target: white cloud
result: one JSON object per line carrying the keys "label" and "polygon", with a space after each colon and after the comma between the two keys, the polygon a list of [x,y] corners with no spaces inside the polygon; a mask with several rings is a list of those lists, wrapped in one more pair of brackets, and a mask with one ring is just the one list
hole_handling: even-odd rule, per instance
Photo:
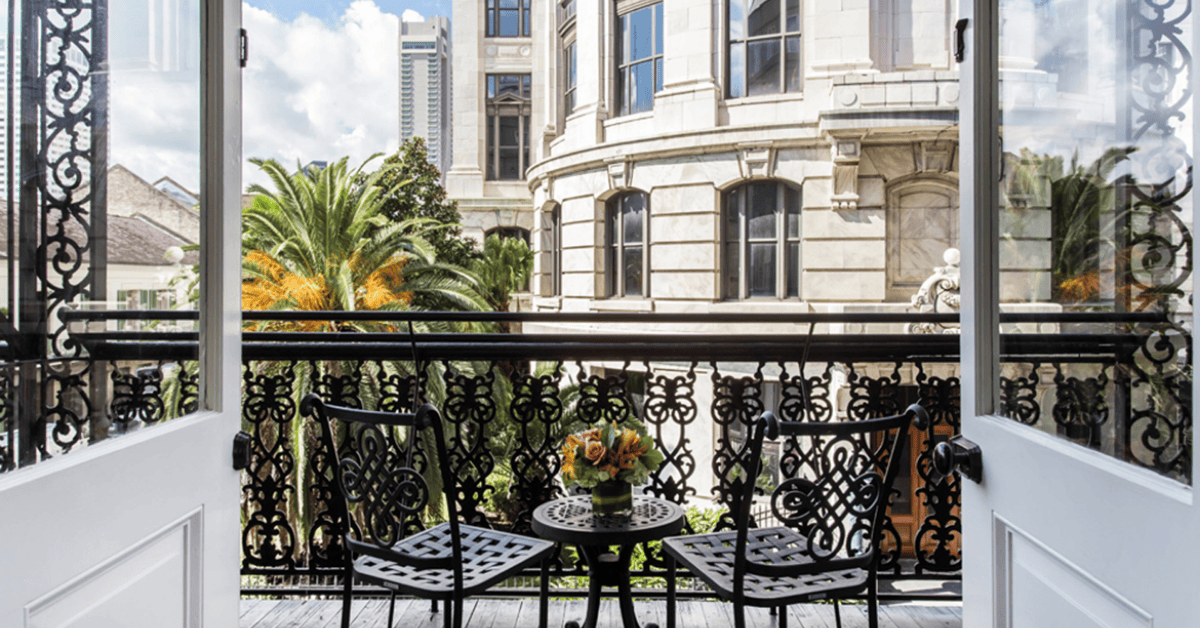
{"label": "white cloud", "polygon": [[[244,76],[244,156],[274,158],[288,168],[314,160],[332,161],[347,155],[354,166],[376,152],[394,152],[399,145],[398,120],[398,17],[385,13],[371,0],[357,0],[350,5],[335,28],[304,14],[288,24],[266,11],[244,4],[243,21],[251,37],[251,54]],[[244,172],[245,182],[266,182],[255,167],[248,164]]]}
{"label": "white cloud", "polygon": [[[316,160],[333,161],[347,155],[355,167],[373,153],[393,153],[399,145],[398,16],[383,12],[373,0],[355,0],[333,25],[303,14],[288,23],[248,3],[243,5],[243,23],[249,35],[249,61],[243,72],[243,157],[275,158],[288,168]],[[111,88],[111,162],[122,164],[149,181],[167,175],[195,191],[199,182],[199,104],[198,71],[182,73],[144,72],[113,72]],[[244,184],[268,181],[248,162],[243,169]]]}
{"label": "white cloud", "polygon": [[412,9],[405,9],[401,16],[401,21],[406,22],[422,22],[426,20],[420,13]]}

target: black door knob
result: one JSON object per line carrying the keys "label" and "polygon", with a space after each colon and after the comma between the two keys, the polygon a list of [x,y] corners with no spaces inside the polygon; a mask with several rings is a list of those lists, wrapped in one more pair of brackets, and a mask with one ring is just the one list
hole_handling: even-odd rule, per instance
{"label": "black door knob", "polygon": [[956,470],[969,479],[975,482],[980,482],[982,475],[982,452],[978,445],[960,436],[955,436],[948,441],[937,444],[933,449],[931,462],[933,470],[941,476],[949,476]]}

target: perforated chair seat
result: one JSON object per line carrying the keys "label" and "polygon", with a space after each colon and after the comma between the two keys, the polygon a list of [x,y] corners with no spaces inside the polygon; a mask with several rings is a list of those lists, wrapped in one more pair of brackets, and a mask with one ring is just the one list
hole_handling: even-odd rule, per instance
{"label": "perforated chair seat", "polygon": [[[520,570],[535,565],[554,551],[554,543],[539,539],[466,525],[460,525],[464,595],[470,596],[484,591]],[[433,599],[454,599],[454,571],[449,569],[420,569],[404,566],[364,554],[355,561],[354,570],[360,579],[403,593],[414,594]],[[447,522],[405,538],[393,547],[399,554],[421,558],[433,558],[449,556],[451,552],[450,526]]]}
{"label": "perforated chair seat", "polygon": [[[753,574],[745,574],[743,592],[745,603],[752,606],[777,606],[861,592],[867,587],[869,575],[865,569],[850,569],[787,577],[770,577]],[[664,550],[724,598],[734,597],[734,564],[737,530],[716,533],[675,537],[664,539]],[[814,564],[806,552],[807,538],[788,527],[748,530],[746,553],[748,559],[755,562],[779,565]]]}

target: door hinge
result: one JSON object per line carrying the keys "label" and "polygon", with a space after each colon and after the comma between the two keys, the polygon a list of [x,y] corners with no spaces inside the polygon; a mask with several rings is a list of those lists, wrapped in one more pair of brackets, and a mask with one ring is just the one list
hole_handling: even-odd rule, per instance
{"label": "door hinge", "polygon": [[957,63],[962,63],[965,57],[965,31],[968,24],[968,18],[961,18],[955,23],[956,39],[954,58]]}
{"label": "door hinge", "polygon": [[249,467],[252,436],[245,431],[241,431],[233,438],[232,457],[232,464],[234,469],[240,471]]}
{"label": "door hinge", "polygon": [[245,68],[247,64],[248,56],[248,34],[245,28],[240,29],[240,42],[239,47],[240,63],[240,67]]}

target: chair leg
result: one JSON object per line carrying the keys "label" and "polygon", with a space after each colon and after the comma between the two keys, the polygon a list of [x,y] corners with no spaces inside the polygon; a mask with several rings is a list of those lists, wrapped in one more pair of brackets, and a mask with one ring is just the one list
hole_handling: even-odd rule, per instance
{"label": "chair leg", "polygon": [[438,611],[438,603],[437,599],[431,599],[431,613],[436,614]]}
{"label": "chair leg", "polygon": [[393,589],[390,596],[389,612],[387,624],[387,628],[392,628],[394,620],[394,606],[396,597],[396,593]]}
{"label": "chair leg", "polygon": [[454,619],[453,624],[453,628],[463,628],[463,609],[465,600],[461,599],[457,599],[452,602],[453,613]]}
{"label": "chair leg", "polygon": [[868,614],[869,628],[878,628],[878,602],[877,585],[872,584],[869,589],[868,594]]}
{"label": "chair leg", "polygon": [[676,580],[677,568],[675,558],[668,554],[666,557],[666,562],[667,572],[666,577],[667,595],[666,624],[667,628],[676,628]]}
{"label": "chair leg", "polygon": [[788,606],[779,606],[779,611],[778,624],[779,628],[787,628],[788,622]]}
{"label": "chair leg", "polygon": [[840,609],[839,600],[833,599],[836,628],[841,628]]}
{"label": "chair leg", "polygon": [[353,569],[351,559],[347,557],[343,578],[343,603],[341,624],[341,628],[349,628],[350,624],[352,591],[353,591]]}
{"label": "chair leg", "polygon": [[[452,602],[448,600],[445,605],[443,616],[443,628],[450,628],[453,620],[452,606]],[[436,600],[434,600],[434,611],[436,614]]]}
{"label": "chair leg", "polygon": [[741,601],[735,600],[734,605],[734,612],[735,628],[746,628],[745,617],[745,604]]}
{"label": "chair leg", "polygon": [[548,556],[541,561],[541,579],[539,593],[539,628],[548,628],[548,603],[549,581],[549,572],[550,558]]}

